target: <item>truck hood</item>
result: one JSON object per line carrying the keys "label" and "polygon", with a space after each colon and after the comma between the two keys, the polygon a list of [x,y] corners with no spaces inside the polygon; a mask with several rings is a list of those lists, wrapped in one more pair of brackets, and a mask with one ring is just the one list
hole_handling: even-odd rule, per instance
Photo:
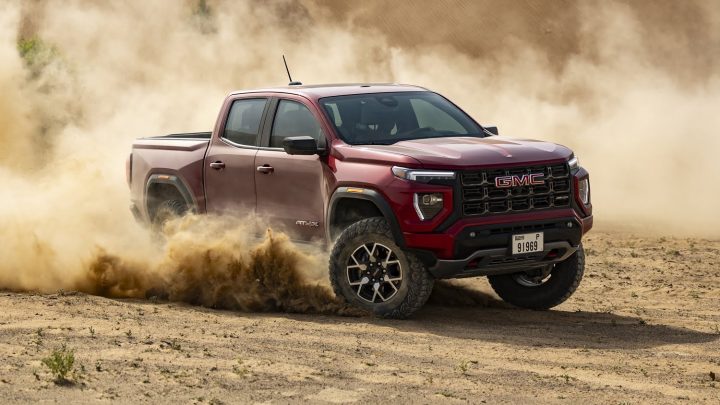
{"label": "truck hood", "polygon": [[433,138],[403,141],[390,145],[374,145],[354,146],[369,151],[379,152],[384,155],[393,154],[402,158],[409,157],[418,161],[425,168],[464,168],[509,165],[522,163],[545,162],[569,159],[572,154],[570,149],[560,145],[543,141],[514,139],[496,136],[482,138],[472,137],[453,137]]}

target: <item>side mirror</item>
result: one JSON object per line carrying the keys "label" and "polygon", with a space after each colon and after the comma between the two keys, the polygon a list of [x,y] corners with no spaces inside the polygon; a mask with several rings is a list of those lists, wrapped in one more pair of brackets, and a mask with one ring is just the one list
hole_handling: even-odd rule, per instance
{"label": "side mirror", "polygon": [[486,132],[493,135],[499,135],[499,131],[497,126],[484,126],[485,132]]}
{"label": "side mirror", "polygon": [[283,139],[283,147],[286,153],[292,155],[311,155],[320,154],[324,151],[319,148],[315,139],[309,136],[297,136],[293,137],[288,137]]}

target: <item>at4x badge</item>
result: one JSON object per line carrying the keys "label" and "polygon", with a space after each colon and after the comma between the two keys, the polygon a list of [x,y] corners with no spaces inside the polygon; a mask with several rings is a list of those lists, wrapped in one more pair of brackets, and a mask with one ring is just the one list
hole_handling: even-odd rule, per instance
{"label": "at4x badge", "polygon": [[541,185],[545,183],[544,177],[544,173],[533,173],[519,176],[517,175],[501,176],[495,178],[495,186],[498,188],[507,188],[521,186],[526,186]]}
{"label": "at4x badge", "polygon": [[319,227],[319,222],[317,221],[312,221],[298,220],[294,223],[299,226],[310,227]]}

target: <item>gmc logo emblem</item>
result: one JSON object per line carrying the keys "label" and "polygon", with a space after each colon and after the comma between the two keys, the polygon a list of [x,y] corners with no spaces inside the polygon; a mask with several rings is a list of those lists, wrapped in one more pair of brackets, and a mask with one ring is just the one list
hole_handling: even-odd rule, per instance
{"label": "gmc logo emblem", "polygon": [[535,173],[531,174],[526,174],[521,176],[515,175],[495,177],[495,186],[498,188],[506,188],[520,186],[526,186],[541,185],[545,183],[543,173]]}

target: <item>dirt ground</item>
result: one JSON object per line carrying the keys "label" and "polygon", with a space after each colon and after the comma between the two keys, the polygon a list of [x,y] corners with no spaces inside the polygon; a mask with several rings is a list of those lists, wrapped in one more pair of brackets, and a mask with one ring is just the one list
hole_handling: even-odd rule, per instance
{"label": "dirt ground", "polygon": [[[357,402],[468,403],[716,403],[720,402],[720,241],[634,236],[630,234],[592,232],[585,242],[589,264],[581,287],[569,301],[552,311],[538,312],[508,308],[495,298],[484,279],[464,281],[462,287],[440,286],[431,303],[411,320],[400,321],[293,314],[253,314],[214,310],[180,304],[135,300],[117,300],[72,293],[41,295],[0,292],[0,403],[50,401],[62,402],[243,403]],[[75,350],[77,384],[57,386],[41,361],[62,343]]]}

